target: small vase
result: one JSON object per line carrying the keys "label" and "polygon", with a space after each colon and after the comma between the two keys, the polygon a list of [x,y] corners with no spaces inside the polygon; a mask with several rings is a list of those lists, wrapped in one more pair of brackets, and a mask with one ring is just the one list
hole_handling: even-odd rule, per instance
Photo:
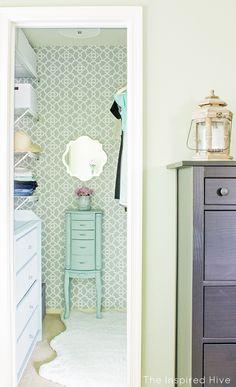
{"label": "small vase", "polygon": [[79,197],[78,198],[78,202],[79,210],[83,211],[90,210],[91,208],[91,197],[89,196],[81,196]]}

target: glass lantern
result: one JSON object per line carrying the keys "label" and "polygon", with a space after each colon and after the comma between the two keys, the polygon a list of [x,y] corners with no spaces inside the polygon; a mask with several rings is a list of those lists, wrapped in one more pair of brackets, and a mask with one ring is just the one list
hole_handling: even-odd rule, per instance
{"label": "glass lantern", "polygon": [[233,158],[230,154],[230,145],[232,121],[233,113],[226,108],[227,104],[214,94],[214,90],[211,89],[210,96],[206,97],[198,106],[200,107],[193,114],[190,128],[187,141],[188,148],[196,151],[193,157],[194,160],[228,160]]}

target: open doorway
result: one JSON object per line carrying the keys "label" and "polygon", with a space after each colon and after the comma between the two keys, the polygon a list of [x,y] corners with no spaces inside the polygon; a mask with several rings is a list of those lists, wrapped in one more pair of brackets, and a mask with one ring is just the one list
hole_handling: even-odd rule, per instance
{"label": "open doorway", "polygon": [[[127,48],[126,29],[16,29],[15,103],[15,167],[14,171],[15,227],[15,255],[20,259],[16,272],[17,294],[16,305],[16,355],[17,381],[21,387],[31,384],[39,385],[45,382],[42,377],[51,381],[51,385],[86,386],[127,386],[127,336],[126,321],[127,299],[127,108]],[[51,361],[49,341],[54,331],[56,336],[50,344],[58,355]],[[81,207],[81,200],[92,200],[88,207]],[[29,279],[27,285],[20,280],[24,275]],[[34,364],[42,363],[36,374]],[[59,325],[64,333],[57,336]],[[30,335],[31,341],[25,338]]]}
{"label": "open doorway", "polygon": [[3,322],[1,338],[4,364],[2,375],[2,383],[6,386],[16,386],[16,331],[15,316],[16,312],[15,303],[16,298],[15,283],[15,260],[13,247],[14,205],[13,195],[14,191],[14,151],[14,87],[15,81],[14,72],[15,28],[74,28],[79,25],[83,28],[127,28],[127,82],[129,86],[128,102],[129,112],[127,119],[128,129],[127,138],[129,149],[127,160],[127,193],[128,210],[127,215],[127,374],[128,386],[140,386],[141,366],[141,287],[142,227],[142,72],[142,11],[140,7],[38,7],[34,8],[9,8],[1,9],[0,16],[0,34],[6,38],[0,41],[0,51],[2,59],[0,63],[0,113],[3,131],[0,146],[0,160],[2,167],[2,178],[3,186],[0,224],[3,231],[0,236],[2,252],[1,293],[5,295],[1,302],[2,311],[5,317]]}

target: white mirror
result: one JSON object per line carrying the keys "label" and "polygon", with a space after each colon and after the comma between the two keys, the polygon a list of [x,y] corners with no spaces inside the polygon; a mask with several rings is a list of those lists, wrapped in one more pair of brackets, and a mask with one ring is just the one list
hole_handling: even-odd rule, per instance
{"label": "white mirror", "polygon": [[91,179],[95,176],[99,176],[102,172],[103,168],[107,161],[107,156],[103,149],[102,145],[98,140],[94,140],[87,136],[81,136],[77,139],[69,142],[66,147],[66,150],[62,157],[62,160],[65,166],[69,175],[79,178],[82,181],[87,181]]}

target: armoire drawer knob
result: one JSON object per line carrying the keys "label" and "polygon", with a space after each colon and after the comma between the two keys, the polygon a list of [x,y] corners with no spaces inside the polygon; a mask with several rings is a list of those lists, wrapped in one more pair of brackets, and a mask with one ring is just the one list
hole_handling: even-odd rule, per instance
{"label": "armoire drawer knob", "polygon": [[33,305],[29,305],[29,308],[32,309],[35,307]]}
{"label": "armoire drawer knob", "polygon": [[34,279],[33,278],[33,275],[29,275],[28,278],[30,280]]}
{"label": "armoire drawer knob", "polygon": [[32,339],[35,337],[31,334],[29,334],[29,338]]}
{"label": "armoire drawer knob", "polygon": [[32,249],[32,245],[29,245],[28,248],[30,251]]}
{"label": "armoire drawer knob", "polygon": [[229,194],[230,190],[226,187],[222,188],[219,188],[217,191],[218,196],[227,196]]}

